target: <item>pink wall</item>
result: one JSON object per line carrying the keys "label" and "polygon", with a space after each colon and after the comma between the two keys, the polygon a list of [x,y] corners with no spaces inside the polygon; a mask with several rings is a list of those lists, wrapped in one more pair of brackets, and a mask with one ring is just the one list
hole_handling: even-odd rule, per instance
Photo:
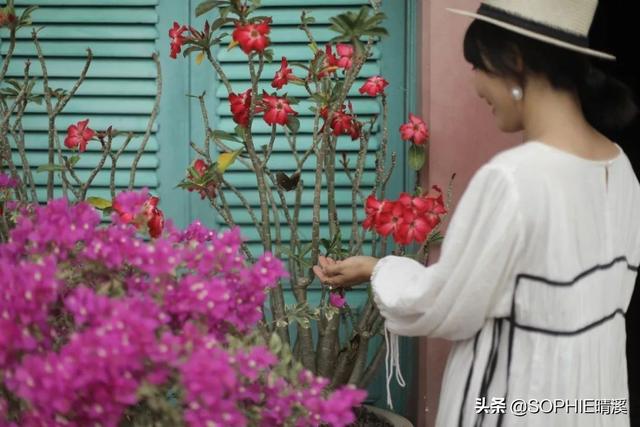
{"label": "pink wall", "polygon": [[[472,19],[452,14],[444,9],[448,7],[475,11],[481,0],[419,0],[418,59],[420,65],[419,88],[421,95],[419,106],[421,114],[430,128],[431,136],[428,148],[428,162],[423,173],[424,188],[437,183],[445,189],[452,174],[457,173],[454,181],[452,208],[456,204],[474,172],[497,152],[519,143],[522,138],[520,134],[503,135],[495,126],[492,113],[485,103],[476,96],[471,81],[471,67],[464,59],[462,49],[463,35]],[[450,346],[446,340],[422,339],[420,346],[420,379],[418,394],[419,401],[417,418],[419,426],[434,426],[442,374]],[[438,253],[434,251],[431,263],[437,259]]]}

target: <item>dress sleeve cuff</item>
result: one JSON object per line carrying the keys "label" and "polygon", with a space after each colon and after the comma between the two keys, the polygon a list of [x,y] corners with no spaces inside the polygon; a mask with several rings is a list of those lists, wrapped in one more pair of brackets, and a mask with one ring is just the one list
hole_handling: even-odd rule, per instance
{"label": "dress sleeve cuff", "polygon": [[392,266],[398,262],[398,258],[402,259],[402,257],[391,255],[382,258],[376,263],[372,272],[370,280],[375,303],[378,307],[383,315],[397,304],[397,289],[398,283],[390,278],[388,273],[390,269],[393,270]]}

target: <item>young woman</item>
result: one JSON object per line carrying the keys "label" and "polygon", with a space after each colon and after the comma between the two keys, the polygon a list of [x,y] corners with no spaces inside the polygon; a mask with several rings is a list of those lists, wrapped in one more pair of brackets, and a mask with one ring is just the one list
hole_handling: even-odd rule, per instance
{"label": "young woman", "polygon": [[[636,107],[627,88],[598,70],[592,58],[613,59],[612,55],[588,49],[587,36],[597,4],[597,0],[487,0],[476,13],[456,10],[452,12],[474,17],[464,39],[464,56],[472,64],[475,89],[492,109],[499,130],[506,132],[524,131],[524,143],[496,155],[476,172],[456,208],[445,236],[439,261],[428,268],[406,257],[388,256],[381,259],[360,256],[338,261],[322,257],[314,270],[321,282],[332,287],[347,287],[370,281],[387,330],[398,335],[441,337],[456,340],[444,376],[437,420],[437,427],[514,425],[573,427],[629,426],[624,316],[631,297],[640,260],[640,187],[625,152],[602,133],[625,126],[636,116]],[[390,345],[393,358],[397,342]]]}

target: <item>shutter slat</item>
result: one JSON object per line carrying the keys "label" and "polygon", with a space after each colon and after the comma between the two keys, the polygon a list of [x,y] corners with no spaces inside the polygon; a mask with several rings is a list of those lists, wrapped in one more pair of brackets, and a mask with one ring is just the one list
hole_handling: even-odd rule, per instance
{"label": "shutter slat", "polygon": [[[59,129],[65,129],[69,126],[85,119],[90,118],[90,127],[96,130],[105,130],[111,125],[115,129],[126,131],[143,132],[147,129],[148,117],[144,116],[137,117],[132,115],[92,115],[89,117],[86,115],[60,115],[56,122]],[[28,115],[23,118],[23,124],[25,131],[48,131],[48,122],[43,120],[44,116],[36,115]],[[157,129],[157,122],[153,126],[154,133]]]}
{"label": "shutter slat", "polygon": [[[38,33],[41,40],[56,39],[61,39],[76,40],[80,39],[87,40],[154,40],[158,38],[159,34],[155,25],[112,25],[88,24],[84,25],[72,24],[63,24],[59,25],[49,25],[44,28]],[[17,33],[17,39],[22,40],[22,39],[31,40],[31,33],[28,31],[21,31]],[[8,29],[4,28],[0,30],[0,38],[7,39],[9,34]]]}
{"label": "shutter slat", "polygon": [[[84,82],[77,92],[77,96],[119,96],[123,95],[132,96],[149,96],[154,97],[156,92],[156,85],[154,79],[121,79],[93,78],[91,77]],[[52,78],[49,85],[53,88],[61,88],[69,91],[75,83],[75,79]],[[37,93],[41,93],[42,89],[41,85],[37,85],[33,91]]]}
{"label": "shutter slat", "polygon": [[[279,171],[296,170],[296,165],[291,154],[274,153],[271,156],[268,164],[270,169],[274,171]],[[303,166],[303,171],[315,171],[316,163],[316,159],[314,156],[310,156],[305,162]],[[247,170],[245,166],[238,162],[236,162],[227,169],[229,171],[240,171]],[[345,154],[352,169],[357,160],[357,153],[349,153]],[[375,168],[375,158],[372,156],[366,156],[365,161],[365,168]],[[287,142],[280,141],[285,144]]]}
{"label": "shutter slat", "polygon": [[[154,6],[158,4],[160,0],[98,0],[100,1],[92,0],[30,0],[27,2],[31,5],[48,6],[69,6],[71,5],[82,6]],[[19,2],[21,6],[23,2]]]}
{"label": "shutter slat", "polygon": [[[271,126],[267,124],[259,117],[257,117],[252,126],[252,131],[255,133],[271,133]],[[300,122],[300,133],[305,133],[303,132],[312,133],[314,119],[312,118],[303,116],[299,118]],[[224,118],[217,121],[217,128],[229,132],[233,132],[236,124],[231,118],[228,119]],[[373,127],[374,133],[380,127],[376,123]],[[358,116],[362,120],[366,120],[366,116]]]}
{"label": "shutter slat", "polygon": [[[102,7],[98,8],[92,7],[45,7],[43,4],[32,16],[35,25],[49,24],[54,23],[73,23],[82,22],[88,24],[100,23],[101,24],[108,24],[112,23],[121,24],[155,24],[157,21],[157,15],[154,8],[108,7]],[[17,15],[22,14],[24,8],[16,8]]]}
{"label": "shutter slat", "polygon": [[[148,115],[153,111],[154,99],[150,98],[118,97],[74,97],[65,107],[64,112],[68,114],[83,114],[87,115],[100,114],[107,114],[115,112],[122,114],[135,114]],[[46,114],[46,107],[43,101],[42,105],[32,104],[26,109],[27,113],[37,113]]]}
{"label": "shutter slat", "polygon": [[[101,155],[95,152],[79,153],[80,159],[74,169],[79,170],[85,169],[92,170],[95,165],[99,162]],[[138,168],[143,169],[154,169],[158,167],[158,158],[154,155],[150,153],[141,156],[138,164]],[[48,164],[48,153],[44,151],[39,152],[30,152],[29,157],[30,165],[35,168],[39,166]],[[116,164],[117,169],[129,169],[134,161],[135,154],[131,153],[123,153]],[[15,165],[22,165],[19,154],[15,152],[11,154]],[[103,168],[110,169],[111,165],[111,158],[107,157]],[[67,152],[65,155],[72,154]]]}
{"label": "shutter slat", "polygon": [[[28,149],[35,151],[44,151],[48,150],[48,134],[43,132],[38,133],[30,132],[26,134],[26,141],[28,141]],[[125,150],[125,152],[133,152],[138,150],[142,141],[142,135],[134,137]],[[156,152],[158,149],[158,140],[152,135],[145,146],[145,152]],[[112,148],[114,151],[120,149],[125,139],[125,136],[116,136],[112,143]],[[92,151],[101,152],[98,143],[90,143],[87,147],[87,152]],[[61,127],[58,129],[61,142],[63,141],[66,135],[66,129]],[[89,122],[92,127],[94,122]]]}
{"label": "shutter slat", "polygon": [[[129,59],[93,59],[88,72],[89,77],[130,78],[146,78],[155,79],[157,71],[155,66],[151,60]],[[48,75],[54,77],[78,77],[84,66],[86,61],[82,59],[63,59],[53,58],[47,60],[46,66],[47,66]],[[9,66],[8,71],[8,76],[19,78],[23,76],[24,70],[24,64],[19,61],[14,60]],[[30,76],[42,76],[42,71],[39,61],[32,61],[30,72]],[[48,56],[45,51],[45,58]]]}
{"label": "shutter slat", "polygon": [[[380,113],[380,105],[376,100],[371,98],[365,99],[362,98],[351,101],[355,112],[356,110],[359,115],[372,115]],[[310,107],[314,107],[318,104],[312,101],[303,100],[291,107],[301,116],[313,116],[316,114],[309,110]],[[220,104],[217,109],[217,114],[220,116],[232,116],[228,105]],[[276,90],[272,88],[272,92]]]}
{"label": "shutter slat", "polygon": [[[335,192],[335,197],[339,204],[337,205],[350,206],[352,193],[350,188],[338,188]],[[314,196],[313,191],[303,191],[301,198],[301,206],[312,206]],[[259,205],[259,197],[257,193],[253,192],[247,192],[242,194],[250,205]],[[230,206],[237,207],[243,206],[241,202],[232,192],[226,197]],[[285,192],[285,200],[293,206],[295,199],[295,191],[288,192]],[[361,191],[364,197],[367,197],[372,189],[372,187],[362,187]],[[279,200],[278,195],[274,192],[275,197]]]}
{"label": "shutter slat", "polygon": [[[91,48],[94,58],[126,57],[145,58],[149,58],[155,50],[155,43],[151,41],[95,41],[91,42],[81,41],[77,41],[61,43],[54,41],[44,41],[40,43],[44,52],[46,52],[47,57],[81,57],[86,56],[87,48]],[[28,41],[21,41],[16,44],[14,54],[20,56],[30,56],[35,57],[36,50],[32,42]],[[0,52],[5,55],[8,49],[8,44],[5,43],[0,46]]]}
{"label": "shutter slat", "polygon": [[[289,85],[286,89],[287,94],[293,97],[298,97],[303,98],[308,96],[305,88],[297,85]],[[271,80],[269,80],[269,76],[264,76],[264,80],[261,80],[258,84],[258,91],[260,94],[264,90],[270,93],[276,90],[271,85]],[[358,90],[364,83],[366,79],[357,79],[352,87],[351,87],[348,95],[351,100],[354,97],[362,97],[363,95],[359,94]],[[230,81],[234,92],[238,93],[243,92],[250,87],[247,82],[241,81]],[[226,100],[227,96],[226,87],[221,86],[216,89],[216,96],[222,100]],[[271,79],[274,77],[270,75]]]}
{"label": "shutter slat", "polygon": [[[312,138],[310,134],[298,134],[296,141],[296,148],[298,152],[303,152],[311,148]],[[337,146],[338,150],[343,151],[355,151],[359,150],[359,141],[353,141],[349,138],[346,139],[338,139]],[[258,152],[261,152],[260,146],[269,144],[270,136],[260,135],[255,135],[253,138],[254,143]],[[283,138],[274,144],[274,152],[281,151],[286,151],[291,152],[290,146],[286,140]],[[372,136],[369,141],[368,148],[369,151],[376,151],[379,146],[379,140],[374,136]],[[233,147],[231,142],[229,147]]]}
{"label": "shutter slat", "polygon": [[[297,44],[289,43],[282,43],[278,44],[274,43],[270,47],[279,54],[276,58],[274,55],[274,63],[280,64],[280,60],[282,56],[286,57],[290,63],[294,61],[298,61],[306,63],[313,58],[313,54],[310,48],[304,43]],[[239,49],[233,49],[230,51],[223,49],[218,52],[216,57],[219,61],[228,62],[238,62],[246,64],[246,54]],[[368,60],[375,60],[379,59],[381,54],[379,49],[375,47],[372,52],[372,57]],[[292,66],[292,68],[296,74],[303,73],[303,70],[299,67]]]}
{"label": "shutter slat", "polygon": [[[247,171],[236,171],[232,173],[229,173],[227,178],[234,186],[251,190],[256,191],[256,177],[254,173]],[[315,171],[303,171],[301,174],[301,178],[304,182],[305,189],[306,188],[312,189],[314,187],[315,177]],[[351,182],[345,173],[338,170],[336,170],[336,177],[335,179],[337,187],[351,187]],[[363,187],[372,187],[375,181],[375,171],[365,171],[362,176],[361,181]],[[323,184],[324,191],[326,191],[326,185]],[[323,183],[325,182],[324,175],[323,176]]]}
{"label": "shutter slat", "polygon": [[[142,169],[137,172],[136,181],[136,186],[139,187],[145,186],[154,188],[158,186],[158,179],[155,170],[146,170]],[[110,182],[110,171],[104,170],[97,174],[92,186],[101,187],[108,187]],[[126,188],[129,182],[129,170],[117,170],[115,182],[117,187]],[[46,186],[47,182],[47,172],[38,173],[34,172],[34,180],[37,186]],[[81,180],[85,180],[89,178],[90,170],[78,170],[77,174]]]}
{"label": "shutter slat", "polygon": [[313,6],[326,6],[337,5],[341,6],[346,5],[368,5],[370,0],[262,0],[261,4],[264,6],[285,6],[289,7],[296,6],[302,6],[306,7]]}
{"label": "shutter slat", "polygon": [[[250,73],[247,65],[243,64],[227,63],[224,69],[227,76],[230,80],[243,80],[248,81],[250,77]],[[267,80],[271,81],[276,72],[280,69],[280,63],[276,64],[274,63],[265,65],[264,70],[261,76],[261,80]],[[368,63],[363,66],[359,77],[363,79],[373,76],[379,73],[379,69],[376,64]]]}

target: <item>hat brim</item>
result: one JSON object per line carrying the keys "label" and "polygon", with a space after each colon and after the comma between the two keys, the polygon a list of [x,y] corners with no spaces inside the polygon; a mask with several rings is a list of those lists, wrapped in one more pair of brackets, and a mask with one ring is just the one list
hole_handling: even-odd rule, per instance
{"label": "hat brim", "polygon": [[520,34],[551,44],[588,55],[608,60],[616,60],[616,57],[610,54],[579,46],[538,33],[518,27],[518,26],[511,24],[489,17],[472,12],[458,9],[446,8],[446,10],[455,14],[466,16],[478,19]]}

